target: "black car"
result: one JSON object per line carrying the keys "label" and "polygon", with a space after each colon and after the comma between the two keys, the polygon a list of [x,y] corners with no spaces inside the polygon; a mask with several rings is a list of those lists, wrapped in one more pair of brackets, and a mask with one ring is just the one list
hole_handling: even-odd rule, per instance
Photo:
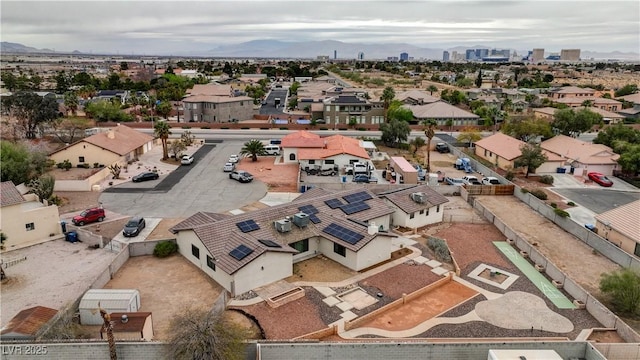
{"label": "black car", "polygon": [[159,178],[158,174],[154,172],[145,172],[140,174],[133,177],[132,180],[134,182],[140,182],[144,181],[155,180]]}
{"label": "black car", "polygon": [[140,217],[133,217],[126,223],[124,228],[123,231],[123,235],[126,237],[134,237],[138,235],[145,227],[146,225],[144,218]]}
{"label": "black car", "polygon": [[376,183],[378,182],[377,178],[373,177],[370,177],[365,174],[358,174],[353,176],[353,182],[360,183]]}
{"label": "black car", "polygon": [[435,149],[437,151],[440,153],[449,153],[450,151],[448,146],[444,143],[437,143]]}

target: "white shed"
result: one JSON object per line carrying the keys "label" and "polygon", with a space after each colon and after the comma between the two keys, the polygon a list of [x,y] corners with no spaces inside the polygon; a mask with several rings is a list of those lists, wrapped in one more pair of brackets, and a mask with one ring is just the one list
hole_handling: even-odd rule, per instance
{"label": "white shed", "polygon": [[141,305],[139,291],[135,289],[89,289],[82,298],[79,305],[80,321],[82,325],[99,325],[103,324],[103,320],[98,309],[101,308],[109,313],[118,312],[137,312]]}

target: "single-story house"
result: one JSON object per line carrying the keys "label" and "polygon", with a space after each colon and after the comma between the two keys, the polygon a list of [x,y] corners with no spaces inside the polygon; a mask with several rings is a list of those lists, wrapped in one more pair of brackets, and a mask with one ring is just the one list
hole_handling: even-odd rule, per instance
{"label": "single-story house", "polygon": [[449,201],[448,199],[425,184],[394,191],[389,191],[378,195],[390,206],[396,210],[392,215],[391,222],[392,226],[400,226],[414,229],[433,224],[442,222],[444,213],[443,204]]}
{"label": "single-story house", "polygon": [[91,167],[96,163],[106,166],[118,163],[122,165],[136,159],[141,155],[152,149],[155,139],[151,136],[138,131],[124,125],[119,125],[110,128],[66,146],[50,154],[49,157],[56,163],[60,163],[68,159],[74,167],[85,164]]}
{"label": "single-story house", "polygon": [[440,99],[419,90],[410,90],[396,95],[395,99],[400,101],[407,105],[422,105],[436,102],[440,101]]}
{"label": "single-story house", "polygon": [[595,216],[597,232],[598,234],[630,254],[640,257],[640,200],[638,200],[618,207]]}
{"label": "single-story house", "polygon": [[[113,335],[115,340],[131,340],[136,341],[143,340],[148,341],[153,340],[154,334],[152,316],[152,312],[114,312],[110,314],[111,321],[113,328]],[[100,333],[101,339],[106,339],[107,337],[106,329],[103,327]]]}
{"label": "single-story house", "polygon": [[420,122],[427,120],[435,120],[438,126],[446,126],[448,120],[452,120],[452,126],[473,126],[478,125],[479,116],[477,115],[442,101],[441,101],[431,103],[422,105],[403,105],[403,107],[411,110],[415,121]]}
{"label": "single-story house", "polygon": [[256,288],[292,276],[293,264],[320,254],[353,270],[359,271],[389,259],[392,251],[391,240],[396,236],[388,232],[394,209],[369,191],[360,188],[333,193],[320,189],[310,189],[305,196],[288,203],[225,218],[216,217],[209,213],[198,212],[170,229],[176,235],[180,253],[235,296]]}
{"label": "single-story house", "polygon": [[283,158],[285,163],[299,163],[302,169],[308,167],[310,168],[319,167],[323,169],[335,167],[341,169],[353,162],[368,162],[370,158],[368,151],[363,147],[363,143],[360,140],[340,135],[336,135],[324,137],[305,131],[300,131],[284,136],[280,145],[283,150]]}
{"label": "single-story house", "polygon": [[27,341],[34,341],[39,335],[41,328],[53,318],[55,317],[58,311],[54,309],[42,306],[35,306],[21,311],[10,320],[2,329],[0,333],[0,341],[14,341],[18,340]]}
{"label": "single-story house", "polygon": [[13,250],[49,241],[58,239],[64,236],[61,229],[58,206],[54,205],[48,206],[40,202],[37,195],[27,193],[26,187],[22,192],[10,181],[0,182],[0,228],[7,238],[4,244],[6,251]]}
{"label": "single-story house", "polygon": [[[540,143],[542,149],[546,150],[548,157],[554,155],[561,158],[563,162],[563,166],[570,166],[574,175],[579,176],[585,176],[589,172],[599,172],[605,175],[612,175],[614,170],[618,169],[617,159],[619,158],[619,154],[614,153],[612,149],[604,145],[586,142],[570,137],[562,135],[558,135]],[[539,169],[538,172],[548,172]]]}
{"label": "single-story house", "polygon": [[490,162],[500,168],[506,170],[515,168],[514,163],[516,159],[522,155],[520,148],[526,143],[520,140],[499,132],[480,140],[475,143],[475,154],[480,157]]}

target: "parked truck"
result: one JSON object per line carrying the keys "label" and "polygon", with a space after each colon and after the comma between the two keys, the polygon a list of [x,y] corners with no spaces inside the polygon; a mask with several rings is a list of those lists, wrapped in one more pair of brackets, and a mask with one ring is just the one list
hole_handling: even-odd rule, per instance
{"label": "parked truck", "polygon": [[360,162],[356,162],[346,166],[345,169],[345,173],[349,175],[362,174],[368,174],[369,172],[369,167],[367,163]]}

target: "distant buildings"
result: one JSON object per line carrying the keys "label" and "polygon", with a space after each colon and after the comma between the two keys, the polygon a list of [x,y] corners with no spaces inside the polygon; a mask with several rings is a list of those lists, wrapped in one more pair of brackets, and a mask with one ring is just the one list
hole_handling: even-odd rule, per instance
{"label": "distant buildings", "polygon": [[443,54],[443,62],[446,62],[450,60],[450,55],[448,51],[444,51]]}
{"label": "distant buildings", "polygon": [[534,63],[538,63],[539,62],[544,61],[544,49],[542,48],[536,48],[538,49],[533,49],[531,56],[529,60]]}
{"label": "distant buildings", "polygon": [[334,50],[334,60],[337,59],[337,50]]}
{"label": "distant buildings", "polygon": [[400,61],[408,61],[409,59],[409,54],[405,52],[404,52],[400,54]]}
{"label": "distant buildings", "polygon": [[360,60],[364,60],[364,52],[359,52],[358,55],[357,59]]}
{"label": "distant buildings", "polygon": [[579,61],[580,59],[580,54],[581,50],[579,49],[562,49],[560,55],[560,60],[563,61]]}

